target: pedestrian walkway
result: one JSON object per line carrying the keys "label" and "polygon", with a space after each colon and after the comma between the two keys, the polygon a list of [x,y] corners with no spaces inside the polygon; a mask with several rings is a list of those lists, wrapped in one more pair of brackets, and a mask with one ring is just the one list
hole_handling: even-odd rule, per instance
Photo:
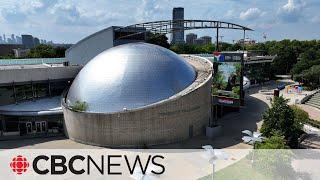
{"label": "pedestrian walkway", "polygon": [[297,105],[309,114],[310,119],[311,119],[315,120],[320,121],[320,109],[318,109],[314,107],[308,105],[302,104],[301,105]]}

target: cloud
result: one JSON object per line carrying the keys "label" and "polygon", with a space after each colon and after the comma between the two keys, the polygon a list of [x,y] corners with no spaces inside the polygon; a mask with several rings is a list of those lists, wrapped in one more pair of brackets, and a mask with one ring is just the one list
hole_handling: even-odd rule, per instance
{"label": "cloud", "polygon": [[78,1],[72,2],[74,1],[69,1],[67,2],[63,1],[59,1],[59,2],[55,4],[50,8],[49,7],[48,12],[53,19],[55,24],[67,26],[85,26],[102,25],[109,24],[119,19],[119,18],[124,15],[118,11],[106,11],[104,7],[96,7],[94,11],[88,7],[86,3],[77,3]]}
{"label": "cloud", "polygon": [[314,16],[312,19],[311,17],[311,22],[314,23],[320,23],[320,16],[318,15]]}
{"label": "cloud", "polygon": [[245,11],[241,12],[239,18],[242,20],[252,20],[260,17],[264,15],[266,13],[262,11],[258,8],[250,8]]}
{"label": "cloud", "polygon": [[302,0],[288,0],[287,4],[283,5],[278,11],[278,14],[280,18],[283,22],[294,23],[292,22],[297,22],[303,15],[303,9],[306,5],[306,2]]}
{"label": "cloud", "polygon": [[35,14],[37,11],[43,7],[43,4],[41,0],[19,0],[21,1],[12,2],[8,2],[3,6],[0,7],[1,17],[2,21],[5,21],[9,23],[20,23],[24,22],[27,18],[27,16],[31,14]]}
{"label": "cloud", "polygon": [[158,17],[164,12],[165,8],[163,7],[167,2],[167,0],[141,0],[142,2],[138,4],[141,4],[141,6],[136,9],[136,19],[139,23],[140,22],[147,20],[154,19],[157,17]]}

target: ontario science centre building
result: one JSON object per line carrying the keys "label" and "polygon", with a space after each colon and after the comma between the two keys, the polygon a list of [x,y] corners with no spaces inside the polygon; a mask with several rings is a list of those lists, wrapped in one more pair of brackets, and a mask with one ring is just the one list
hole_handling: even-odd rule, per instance
{"label": "ontario science centre building", "polygon": [[[191,136],[202,134],[210,117],[210,92],[212,73],[212,65],[210,61],[194,56],[180,56],[169,50],[159,46],[146,43],[131,43],[117,46],[102,52],[87,63],[79,73],[73,82],[69,90],[65,95],[62,104],[67,135],[70,139],[87,144],[115,147],[135,147],[176,142],[187,139]],[[78,103],[85,103],[85,108],[80,112],[71,108]]]}
{"label": "ontario science centre building", "polygon": [[[239,106],[239,102],[243,97],[236,99],[226,96],[226,91],[218,91],[215,99],[212,95],[213,75],[217,73],[213,64],[216,58],[206,55],[179,55],[168,49],[152,44],[146,43],[146,36],[150,33],[175,33],[177,28],[189,29],[212,28],[216,29],[218,35],[219,29],[236,29],[246,31],[251,29],[235,24],[217,21],[197,20],[169,20],[137,24],[125,27],[112,26],[95,33],[81,40],[66,51],[66,57],[50,64],[51,60],[40,60],[41,64],[6,66],[0,72],[2,77],[13,77],[5,79],[0,79],[1,94],[9,94],[0,98],[8,97],[10,100],[0,100],[0,140],[5,140],[19,138],[41,137],[63,135],[75,141],[86,144],[109,147],[139,147],[180,142],[199,135],[208,133],[208,129],[215,127],[214,121],[217,117],[218,107]],[[240,63],[242,53],[226,53],[224,61]],[[27,72],[28,76],[22,76]],[[218,38],[216,44],[218,46]]]}

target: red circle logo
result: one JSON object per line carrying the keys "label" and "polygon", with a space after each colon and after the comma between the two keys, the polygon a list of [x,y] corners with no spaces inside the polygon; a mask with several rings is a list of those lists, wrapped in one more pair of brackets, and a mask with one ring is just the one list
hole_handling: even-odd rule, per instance
{"label": "red circle logo", "polygon": [[29,166],[29,163],[26,158],[20,155],[19,155],[15,157],[11,160],[10,166],[13,171],[14,172],[19,175],[23,174],[22,173],[26,172]]}

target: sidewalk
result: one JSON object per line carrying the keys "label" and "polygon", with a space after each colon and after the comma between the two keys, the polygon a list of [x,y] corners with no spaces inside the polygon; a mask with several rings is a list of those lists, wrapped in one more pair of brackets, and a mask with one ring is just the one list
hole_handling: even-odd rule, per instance
{"label": "sidewalk", "polygon": [[320,110],[314,107],[303,104],[299,104],[301,105],[297,105],[300,107],[309,114],[309,117],[314,120],[320,121]]}

